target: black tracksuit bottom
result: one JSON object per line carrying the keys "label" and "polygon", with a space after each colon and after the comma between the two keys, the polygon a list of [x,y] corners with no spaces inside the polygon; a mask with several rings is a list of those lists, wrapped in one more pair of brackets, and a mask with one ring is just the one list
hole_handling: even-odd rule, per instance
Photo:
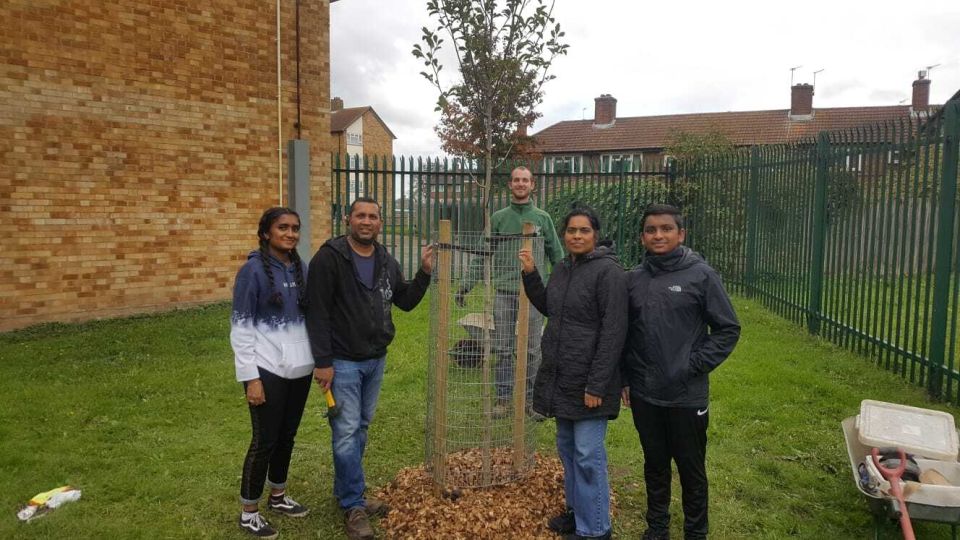
{"label": "black tracksuit bottom", "polygon": [[252,437],[244,462],[240,492],[242,504],[256,504],[262,493],[265,481],[271,488],[285,488],[294,443],[310,388],[312,375],[296,379],[286,379],[261,368],[259,374],[264,388],[265,402],[258,406],[249,406],[252,425]]}
{"label": "black tracksuit bottom", "polygon": [[631,406],[635,426],[638,432],[644,455],[644,472],[647,496],[647,522],[649,530],[660,533],[668,533],[670,517],[669,511],[671,484],[671,460],[676,462],[681,484],[684,516],[684,535],[687,540],[706,538],[708,530],[708,484],[705,467],[707,432],[709,414],[706,408],[662,407],[645,402],[637,394],[631,394]]}

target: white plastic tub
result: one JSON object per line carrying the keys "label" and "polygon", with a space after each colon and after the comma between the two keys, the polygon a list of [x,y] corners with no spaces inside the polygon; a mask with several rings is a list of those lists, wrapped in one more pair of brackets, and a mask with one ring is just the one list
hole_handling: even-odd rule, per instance
{"label": "white plastic tub", "polygon": [[892,403],[870,400],[862,400],[860,414],[857,418],[856,425],[860,442],[867,447],[898,447],[919,457],[942,461],[958,461],[958,436],[953,417],[950,413]]}

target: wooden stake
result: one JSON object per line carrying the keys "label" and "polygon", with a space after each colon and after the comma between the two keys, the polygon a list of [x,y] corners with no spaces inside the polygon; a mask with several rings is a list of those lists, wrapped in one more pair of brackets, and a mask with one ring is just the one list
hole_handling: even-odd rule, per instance
{"label": "wooden stake", "polygon": [[[520,473],[526,468],[525,441],[526,387],[529,334],[529,324],[530,304],[521,284],[518,293],[518,311],[516,331],[515,352],[516,358],[513,391],[513,403],[514,409],[513,430],[514,467]],[[522,249],[532,250],[532,239],[529,235],[534,234],[535,226],[531,223],[523,223],[523,232]]]}
{"label": "wooden stake", "polygon": [[439,240],[440,244],[437,248],[438,309],[436,355],[436,366],[434,390],[434,442],[433,457],[434,479],[438,488],[443,488],[445,481],[446,470],[447,402],[447,378],[449,366],[449,337],[450,299],[452,268],[452,240],[451,221],[442,219],[439,223]]}

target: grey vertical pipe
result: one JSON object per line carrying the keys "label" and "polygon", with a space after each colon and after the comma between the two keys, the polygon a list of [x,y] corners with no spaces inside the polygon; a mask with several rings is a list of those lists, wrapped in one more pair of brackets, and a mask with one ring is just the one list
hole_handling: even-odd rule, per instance
{"label": "grey vertical pipe", "polygon": [[288,140],[287,153],[288,157],[288,189],[289,207],[296,211],[300,216],[301,224],[301,239],[298,247],[298,251],[302,259],[309,261],[313,254],[311,238],[310,191],[309,170],[309,141],[300,139]]}

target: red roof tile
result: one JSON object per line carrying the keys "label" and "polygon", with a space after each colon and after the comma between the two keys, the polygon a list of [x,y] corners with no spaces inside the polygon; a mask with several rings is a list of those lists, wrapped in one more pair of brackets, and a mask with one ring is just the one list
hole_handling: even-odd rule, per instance
{"label": "red roof tile", "polygon": [[368,110],[372,108],[368,106],[364,107],[345,108],[331,113],[331,127],[330,129],[332,133],[344,131],[352,124],[364,114]]}
{"label": "red roof tile", "polygon": [[373,113],[374,117],[381,123],[386,131],[394,139],[398,138],[396,136],[371,106],[346,108],[331,113],[331,133],[335,133],[344,131],[358,119],[362,117],[368,110]]}
{"label": "red roof tile", "polygon": [[611,127],[597,128],[593,126],[593,120],[565,121],[550,126],[534,135],[538,150],[544,153],[660,149],[669,144],[676,133],[683,132],[699,133],[717,131],[726,134],[735,145],[778,144],[816,136],[817,132],[839,130],[893,120],[910,119],[910,106],[857,107],[815,109],[813,117],[807,120],[790,120],[788,109],[778,110],[709,113],[617,118]]}

